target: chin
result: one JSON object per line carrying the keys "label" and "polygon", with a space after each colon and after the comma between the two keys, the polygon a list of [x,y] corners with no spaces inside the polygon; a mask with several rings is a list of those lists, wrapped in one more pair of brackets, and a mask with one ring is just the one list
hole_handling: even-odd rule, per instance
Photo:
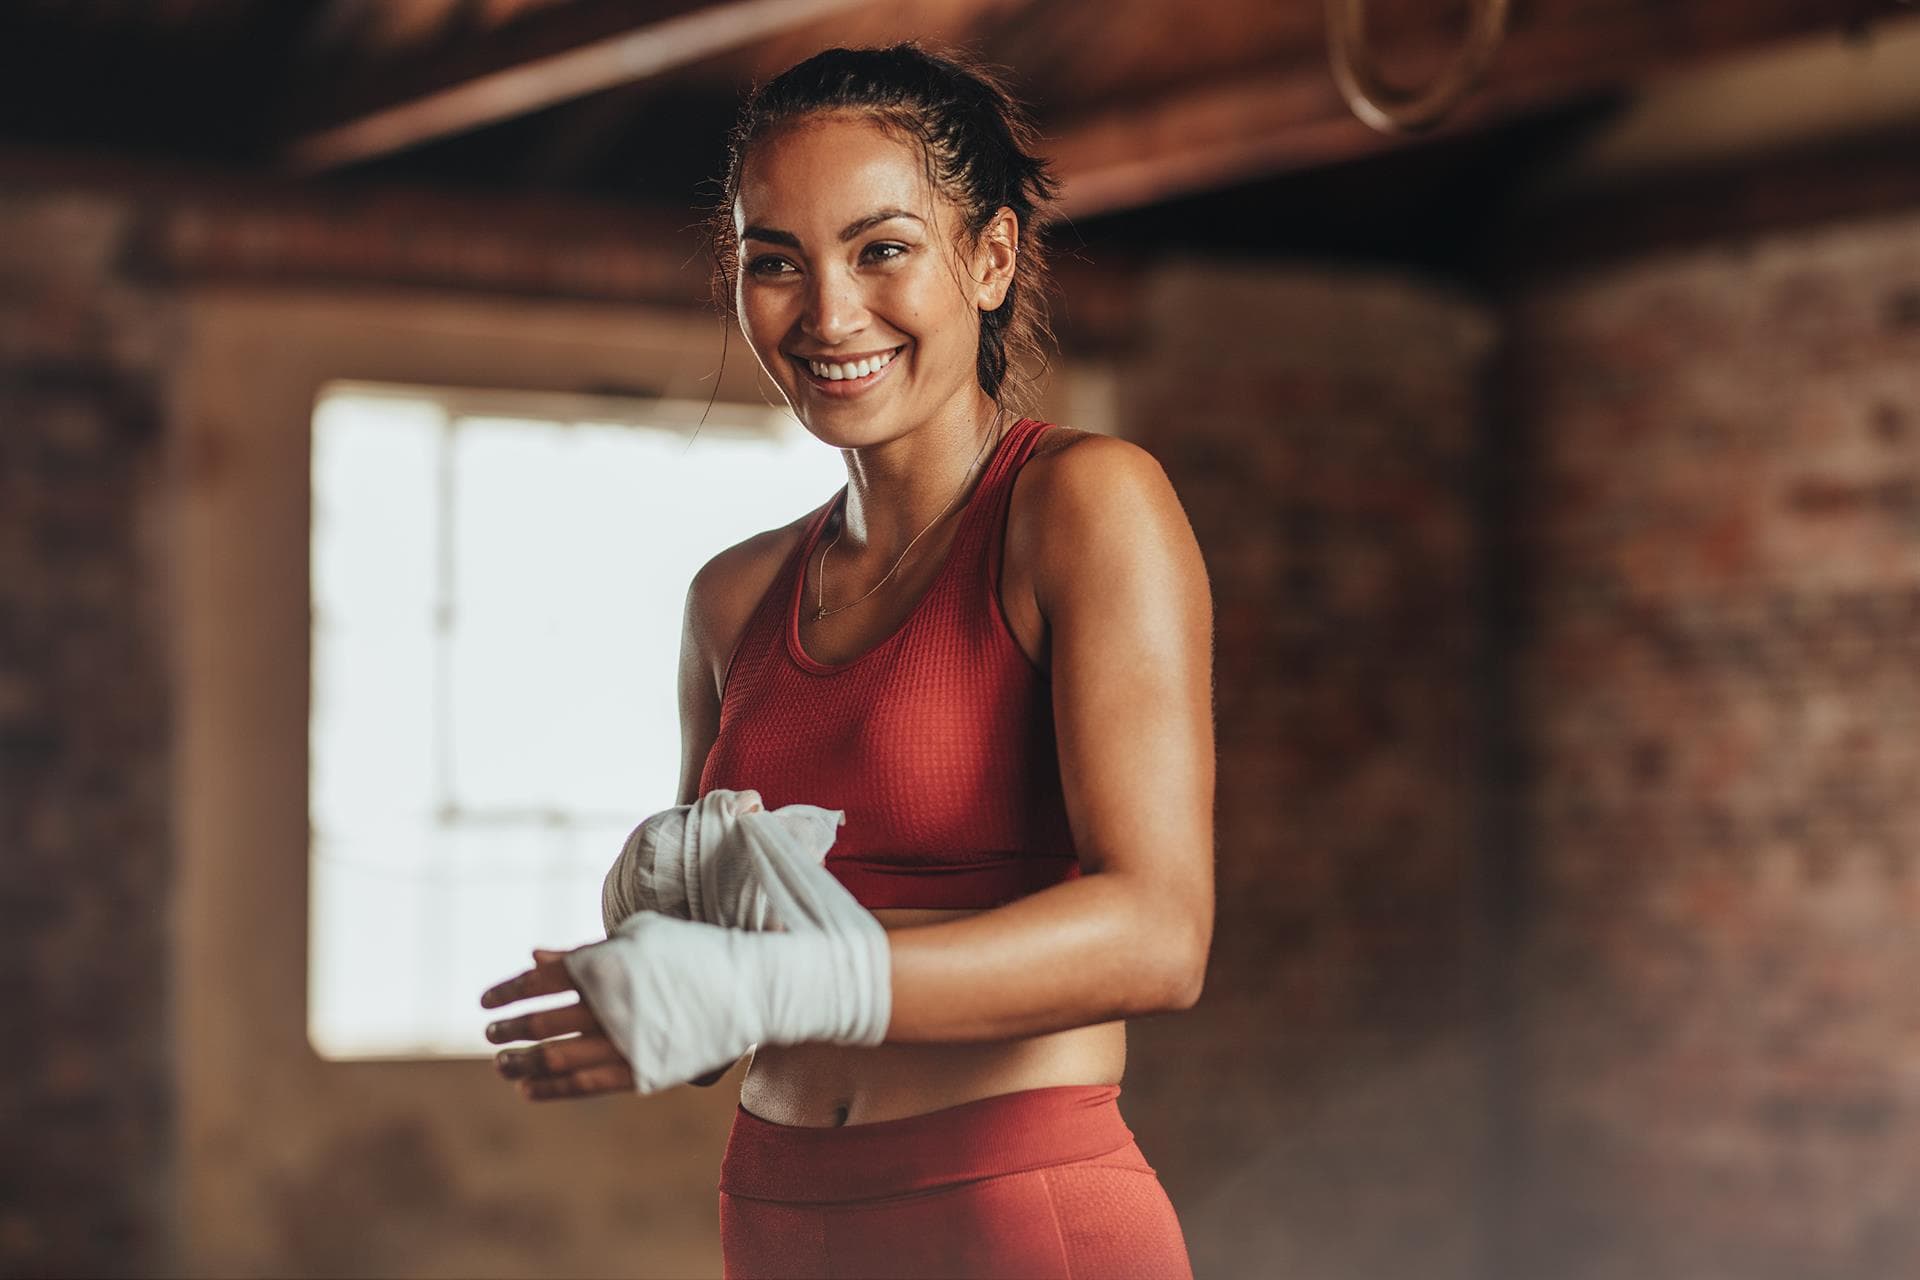
{"label": "chin", "polygon": [[893,434],[888,430],[894,415],[886,410],[867,410],[850,407],[842,408],[830,406],[822,413],[817,405],[814,410],[804,412],[796,408],[796,415],[815,437],[835,448],[855,448],[874,443]]}

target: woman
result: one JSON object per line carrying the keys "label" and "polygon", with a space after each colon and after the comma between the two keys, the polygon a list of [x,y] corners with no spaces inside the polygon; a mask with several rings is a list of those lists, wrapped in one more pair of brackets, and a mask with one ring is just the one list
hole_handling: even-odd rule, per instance
{"label": "woman", "polygon": [[[718,787],[756,790],[769,808],[802,801],[847,811],[826,866],[887,929],[893,999],[884,1044],[760,1044],[751,1056],[721,1172],[721,1219],[726,1275],[1190,1276],[1174,1209],[1118,1113],[1127,1017],[1189,1008],[1200,993],[1212,926],[1211,600],[1198,544],[1163,470],[1137,445],[1010,413],[1008,380],[1041,347],[1043,264],[1035,226],[1055,190],[1023,115],[989,73],[909,45],[823,52],[755,90],[735,128],[716,241],[722,279],[756,357],[810,432],[844,452],[848,485],[806,517],[722,551],[697,574],[688,595],[682,655],[683,805]],[[508,1058],[530,1098],[565,1097],[635,1087],[585,1002],[500,1023],[497,1041],[578,1034]],[[493,990],[483,1004],[569,988],[558,952],[539,952],[535,969]]]}

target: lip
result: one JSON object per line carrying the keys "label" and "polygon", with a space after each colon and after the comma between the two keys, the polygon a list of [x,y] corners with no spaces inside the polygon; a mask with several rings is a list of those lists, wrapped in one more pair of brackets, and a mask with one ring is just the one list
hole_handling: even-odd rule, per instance
{"label": "lip", "polygon": [[885,379],[899,363],[907,343],[894,348],[885,348],[850,359],[843,357],[830,363],[851,363],[855,360],[892,351],[897,352],[889,362],[877,371],[856,379],[830,380],[819,378],[811,372],[809,358],[790,354],[790,358],[798,370],[803,381],[819,395],[834,398],[851,398],[859,396]]}

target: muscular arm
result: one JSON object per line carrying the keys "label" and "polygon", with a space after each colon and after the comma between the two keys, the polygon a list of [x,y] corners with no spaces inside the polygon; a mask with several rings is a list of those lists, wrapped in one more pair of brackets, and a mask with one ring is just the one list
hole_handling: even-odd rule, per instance
{"label": "muscular arm", "polygon": [[893,1007],[888,1042],[960,1042],[1027,1036],[1131,1016],[1190,1007],[1200,996],[1213,922],[1213,808],[1215,764],[1212,706],[1212,607],[1203,558],[1184,511],[1156,458],[1128,442],[1096,435],[1027,465],[1037,470],[1030,517],[1008,533],[1030,549],[1037,600],[1048,626],[1054,716],[1066,807],[1084,875],[978,915],[890,931]]}

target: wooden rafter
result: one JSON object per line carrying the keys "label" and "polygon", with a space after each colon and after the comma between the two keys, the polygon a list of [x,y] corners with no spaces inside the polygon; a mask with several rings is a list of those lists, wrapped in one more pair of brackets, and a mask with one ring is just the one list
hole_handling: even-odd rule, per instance
{"label": "wooden rafter", "polygon": [[606,31],[609,9],[597,6],[590,15],[564,7],[539,16],[540,31],[505,28],[477,55],[469,54],[459,67],[415,79],[425,81],[408,93],[299,136],[282,153],[282,168],[295,173],[314,173],[365,160],[525,114],[596,91],[650,77],[723,50],[757,41],[831,13],[870,4],[874,0],[736,0],[715,4],[680,0],[656,8],[645,22],[634,22],[628,5],[625,25]]}
{"label": "wooden rafter", "polygon": [[[1058,123],[1049,132],[1049,150],[1065,183],[1063,206],[1067,216],[1086,217],[1306,166],[1341,161],[1408,144],[1408,139],[1376,133],[1355,118],[1338,93],[1323,51],[1309,58]],[[1524,8],[1482,88],[1469,98],[1441,135],[1558,104],[1717,56],[1791,37],[1840,30],[1850,17],[1913,14],[1900,0],[1857,0],[1854,13],[1837,12],[1832,0],[1695,0],[1685,3],[1610,5],[1606,14],[1579,0]]]}

